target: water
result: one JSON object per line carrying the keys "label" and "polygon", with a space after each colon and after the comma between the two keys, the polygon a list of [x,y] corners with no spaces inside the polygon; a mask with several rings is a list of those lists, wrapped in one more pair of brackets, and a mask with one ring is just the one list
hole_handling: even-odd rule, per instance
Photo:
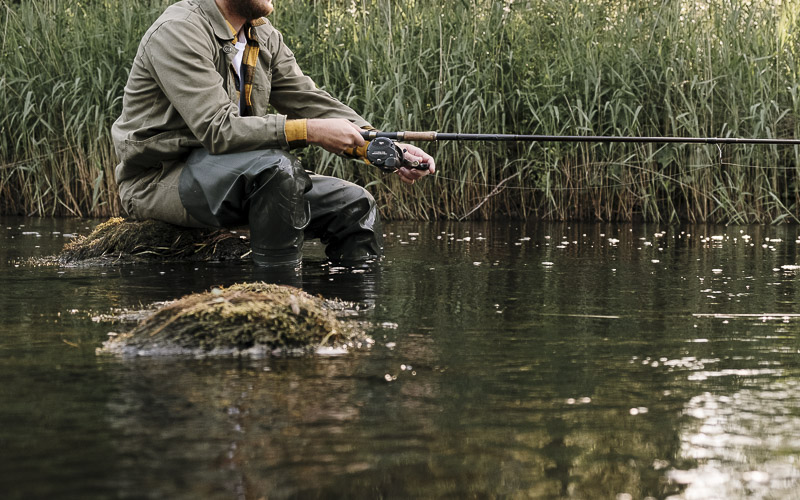
{"label": "water", "polygon": [[385,260],[379,269],[361,273],[325,265],[320,245],[310,245],[301,284],[306,291],[370,305],[363,317],[375,324],[373,347],[336,356],[265,359],[119,359],[94,353],[109,332],[122,326],[101,321],[100,316],[262,276],[249,265],[213,264],[128,266],[117,268],[59,269],[19,265],[27,257],[56,254],[71,234],[86,234],[96,221],[5,218],[0,218],[0,484],[3,498],[405,498],[478,497],[553,498],[800,498],[800,334],[798,227],[756,227],[487,223],[388,223]]}

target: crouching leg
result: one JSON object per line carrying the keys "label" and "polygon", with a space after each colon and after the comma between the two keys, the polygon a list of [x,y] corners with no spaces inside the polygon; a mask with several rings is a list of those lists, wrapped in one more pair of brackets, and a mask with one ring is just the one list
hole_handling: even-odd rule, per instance
{"label": "crouching leg", "polygon": [[311,180],[296,157],[279,150],[268,150],[220,155],[211,155],[204,150],[197,150],[190,155],[181,177],[180,187],[181,201],[191,215],[206,224],[214,226],[232,226],[246,224],[250,225],[252,257],[255,263],[265,266],[295,266],[301,262],[304,231],[310,222],[310,207],[303,194],[311,188]]}
{"label": "crouching leg", "polygon": [[312,175],[312,189],[305,195],[310,204],[312,217],[306,232],[309,237],[318,237],[326,246],[326,255],[333,261],[348,263],[355,263],[377,258],[382,254],[383,247],[382,230],[375,200],[368,191],[357,185],[337,178],[318,175]]}

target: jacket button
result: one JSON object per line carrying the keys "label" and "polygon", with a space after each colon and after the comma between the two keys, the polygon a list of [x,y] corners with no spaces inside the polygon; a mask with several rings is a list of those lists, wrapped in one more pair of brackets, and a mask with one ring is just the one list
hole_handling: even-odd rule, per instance
{"label": "jacket button", "polygon": [[233,46],[229,45],[225,45],[223,48],[223,51],[228,54],[232,53],[235,50]]}

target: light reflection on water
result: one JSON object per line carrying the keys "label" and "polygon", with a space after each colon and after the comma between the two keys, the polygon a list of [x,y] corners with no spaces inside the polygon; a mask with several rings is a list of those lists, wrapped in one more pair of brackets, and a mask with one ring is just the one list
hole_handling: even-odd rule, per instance
{"label": "light reflection on water", "polygon": [[800,479],[800,468],[797,451],[800,447],[800,381],[793,379],[772,382],[765,376],[761,387],[741,390],[728,395],[717,395],[706,392],[693,397],[686,405],[684,413],[692,419],[681,430],[681,454],[697,462],[697,467],[689,470],[672,469],[668,475],[674,481],[688,485],[682,496],[689,499],[724,498],[797,498]]}
{"label": "light reflection on water", "polygon": [[793,498],[800,486],[798,294],[798,228],[588,224],[450,223],[395,223],[386,225],[387,257],[381,266],[364,272],[325,264],[319,245],[310,245],[303,275],[292,279],[309,292],[365,303],[364,317],[374,323],[374,347],[334,356],[256,360],[121,360],[93,353],[108,331],[120,326],[92,320],[112,312],[236,282],[275,278],[245,265],[159,265],[96,269],[33,268],[20,263],[27,257],[54,254],[71,234],[89,232],[91,221],[0,218],[0,378],[5,382],[0,397],[0,489],[14,498],[48,497],[105,498],[117,496],[230,498],[507,496],[545,498]]}

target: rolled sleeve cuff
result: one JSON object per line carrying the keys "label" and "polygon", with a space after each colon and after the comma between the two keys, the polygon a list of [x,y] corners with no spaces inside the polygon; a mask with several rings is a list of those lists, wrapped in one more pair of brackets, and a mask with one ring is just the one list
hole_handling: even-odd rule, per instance
{"label": "rolled sleeve cuff", "polygon": [[295,148],[304,147],[308,144],[307,139],[308,139],[307,132],[307,119],[292,119],[285,121],[284,129],[286,140],[290,149]]}
{"label": "rolled sleeve cuff", "polygon": [[259,147],[288,149],[288,144],[285,133],[285,124],[287,120],[285,115],[277,114],[271,114],[264,117],[266,120],[264,129],[261,129],[266,133],[266,137],[262,136],[263,144]]}

